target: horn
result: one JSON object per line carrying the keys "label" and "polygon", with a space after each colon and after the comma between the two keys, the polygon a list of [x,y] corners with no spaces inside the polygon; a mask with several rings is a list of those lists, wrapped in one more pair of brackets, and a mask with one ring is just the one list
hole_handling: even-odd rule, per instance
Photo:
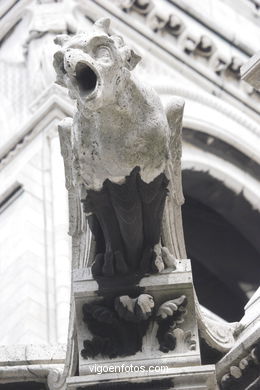
{"label": "horn", "polygon": [[104,33],[108,34],[108,32],[110,24],[110,18],[103,17],[103,18],[98,19],[94,24],[94,31],[100,32],[104,32]]}

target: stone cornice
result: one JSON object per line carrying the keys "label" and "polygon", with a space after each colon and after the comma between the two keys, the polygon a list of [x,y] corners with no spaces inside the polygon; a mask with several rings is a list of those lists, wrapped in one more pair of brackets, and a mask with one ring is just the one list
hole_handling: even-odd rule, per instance
{"label": "stone cornice", "polygon": [[65,357],[66,351],[66,344],[48,345],[35,345],[22,345],[0,346],[0,367],[10,366],[14,367],[29,364],[64,364]]}
{"label": "stone cornice", "polygon": [[219,19],[209,18],[207,13],[205,13],[205,8],[216,9],[220,12],[224,13],[225,11],[229,11],[229,15],[239,14],[243,18],[248,21],[248,24],[252,24],[256,31],[258,30],[260,15],[259,9],[257,9],[256,4],[258,0],[236,0],[235,2],[232,0],[218,1],[214,1],[214,7],[210,7],[210,1],[204,1],[205,5],[204,8],[197,6],[197,3],[193,3],[186,0],[166,0],[181,8],[185,12],[192,16],[210,29],[210,30],[215,32],[231,44],[251,56],[256,51],[252,41],[249,45],[245,38],[244,29],[240,30],[238,28],[235,32],[223,26],[223,21]]}
{"label": "stone cornice", "polygon": [[64,366],[66,351],[66,344],[58,344],[56,345],[24,345],[4,346],[0,347],[0,384],[16,382],[39,381],[50,381],[55,379],[54,376],[57,376],[59,372],[62,372]]}
{"label": "stone cornice", "polygon": [[257,52],[246,64],[245,63],[241,69],[241,78],[255,88],[259,90],[260,90],[260,52]]}
{"label": "stone cornice", "polygon": [[223,390],[228,389],[235,388],[239,390],[245,389],[254,380],[258,377],[260,362],[260,332],[259,323],[260,289],[258,289],[245,307],[245,316],[241,319],[240,323],[243,329],[233,347],[216,365],[217,376]]}
{"label": "stone cornice", "polygon": [[[76,0],[77,7],[85,15],[95,19],[101,14],[95,4],[111,13],[147,39],[178,60],[183,69],[183,73],[190,71],[197,74],[198,78],[203,78],[213,84],[213,88],[218,88],[255,111],[259,113],[259,95],[252,86],[240,81],[240,68],[249,58],[235,46],[230,54],[230,43],[225,40],[225,31],[222,38],[204,25],[205,21],[200,22],[194,9],[189,7],[189,15],[185,12],[187,7],[183,2],[181,9],[179,0],[167,0],[147,1],[150,5],[144,12],[137,5],[137,1],[132,0],[126,1],[118,0],[117,2],[104,0],[82,1]],[[10,0],[10,11],[6,13],[0,22],[0,39],[4,37],[7,33],[22,17],[31,0],[26,0],[12,6],[12,1]],[[195,16],[190,16],[193,11]]]}
{"label": "stone cornice", "polygon": [[[148,7],[146,11],[138,8],[135,1],[125,2],[112,2],[97,0],[90,2],[86,1],[80,4],[81,11],[93,17],[104,10],[108,12],[125,24],[123,25],[130,27],[142,37],[147,39],[147,46],[155,45],[173,57],[182,64],[182,71],[184,75],[187,67],[195,74],[211,83],[216,88],[242,103],[256,112],[259,112],[259,95],[251,86],[247,86],[240,81],[240,67],[249,59],[246,55],[235,48],[230,49],[230,45],[225,41],[207,29],[195,20],[166,1],[161,0]],[[153,2],[148,1],[149,5]]]}

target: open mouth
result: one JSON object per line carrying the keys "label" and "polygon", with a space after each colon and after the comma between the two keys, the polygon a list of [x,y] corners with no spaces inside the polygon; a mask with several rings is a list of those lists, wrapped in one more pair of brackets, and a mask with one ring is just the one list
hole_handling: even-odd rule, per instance
{"label": "open mouth", "polygon": [[91,67],[90,67],[85,63],[79,62],[76,66],[76,78],[81,95],[86,96],[90,95],[95,89],[97,84],[97,79],[98,79],[96,74]]}

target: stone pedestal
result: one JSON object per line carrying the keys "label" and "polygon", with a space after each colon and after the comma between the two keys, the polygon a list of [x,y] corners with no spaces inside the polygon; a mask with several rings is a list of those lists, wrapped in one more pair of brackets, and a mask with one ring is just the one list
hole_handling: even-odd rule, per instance
{"label": "stone pedestal", "polygon": [[[79,358],[79,376],[68,378],[68,388],[79,388],[96,383],[119,383],[137,382],[158,381],[156,388],[160,388],[162,381],[169,381],[167,388],[190,389],[215,389],[215,379],[214,366],[200,366],[200,353],[197,322],[196,321],[193,287],[190,260],[180,260],[175,271],[165,271],[159,274],[143,277],[137,285],[137,290],[143,294],[148,294],[154,298],[153,314],[149,320],[149,325],[143,338],[141,350],[133,355],[110,358],[99,355],[92,358],[84,359],[81,354],[83,347],[84,340],[94,337],[83,320],[83,305],[92,302],[101,302],[103,296],[110,296],[117,297],[126,295],[129,289],[124,282],[115,285],[111,284],[102,288],[102,294],[97,282],[93,278],[89,268],[75,270],[73,276],[73,293],[76,312],[76,323]],[[162,352],[157,336],[159,326],[158,321],[159,308],[166,302],[177,299],[184,296],[187,298],[187,305],[180,321],[175,325],[174,329],[170,329],[176,340],[176,346],[167,352]]]}

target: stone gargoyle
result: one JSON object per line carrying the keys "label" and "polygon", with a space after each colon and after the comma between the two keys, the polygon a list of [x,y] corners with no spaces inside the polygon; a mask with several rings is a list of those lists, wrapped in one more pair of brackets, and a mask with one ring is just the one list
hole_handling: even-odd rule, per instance
{"label": "stone gargoyle", "polygon": [[110,19],[102,18],[95,23],[91,32],[79,34],[71,37],[66,35],[57,36],[55,42],[62,47],[54,54],[54,65],[57,75],[57,83],[68,88],[69,96],[77,101],[77,111],[74,118],[66,118],[59,126],[62,153],[64,157],[66,180],[70,203],[70,231],[72,235],[79,230],[79,216],[82,203],[96,241],[95,258],[92,270],[94,277],[156,272],[161,271],[167,266],[175,267],[176,258],[185,258],[185,251],[183,241],[180,208],[182,197],[180,180],[181,126],[184,102],[176,96],[165,109],[159,97],[152,88],[140,82],[131,71],[135,68],[141,57],[128,47],[120,36],[109,34]]}

